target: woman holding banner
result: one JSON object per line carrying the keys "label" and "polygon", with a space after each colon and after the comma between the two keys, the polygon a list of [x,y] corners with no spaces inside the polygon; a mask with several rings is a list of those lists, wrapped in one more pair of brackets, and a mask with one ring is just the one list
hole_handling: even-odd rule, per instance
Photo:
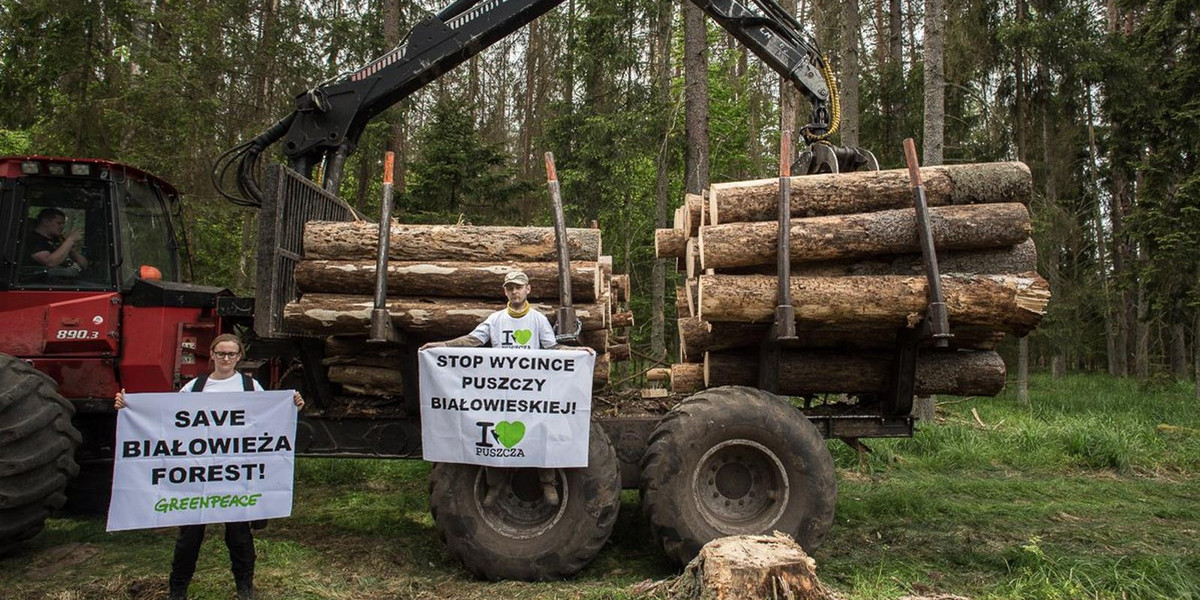
{"label": "woman holding banner", "polygon": [[[210,345],[212,372],[189,381],[181,388],[180,392],[241,392],[264,391],[260,384],[251,377],[237,372],[236,367],[245,350],[241,341],[235,334],[223,334],[216,337]],[[230,554],[231,566],[239,600],[249,600],[254,598],[253,579],[255,556],[251,523],[247,522],[225,523],[225,542]],[[184,600],[193,575],[206,528],[204,524],[181,526],[177,537],[168,585],[170,600]],[[124,390],[120,390],[114,397],[114,407],[119,410],[125,407]],[[298,409],[305,405],[299,392],[295,392],[293,399]]]}

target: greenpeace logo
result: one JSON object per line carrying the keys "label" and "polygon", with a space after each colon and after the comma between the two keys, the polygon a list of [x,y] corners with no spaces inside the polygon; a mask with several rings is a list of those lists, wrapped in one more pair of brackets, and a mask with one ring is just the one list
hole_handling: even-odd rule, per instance
{"label": "greenpeace logo", "polygon": [[178,511],[239,507],[249,507],[256,506],[258,499],[262,496],[261,492],[251,494],[230,494],[183,497],[161,498],[154,504],[154,511],[162,513]]}

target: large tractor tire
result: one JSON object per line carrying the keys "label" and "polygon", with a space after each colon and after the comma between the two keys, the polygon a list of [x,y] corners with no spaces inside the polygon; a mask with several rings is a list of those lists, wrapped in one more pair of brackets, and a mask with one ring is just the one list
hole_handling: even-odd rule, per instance
{"label": "large tractor tire", "polygon": [[754,388],[729,386],[704,390],[678,405],[662,419],[652,434],[642,463],[641,499],[653,533],[669,558],[682,565],[690,561],[709,540],[732,535],[767,534],[777,530],[791,535],[808,553],[816,550],[832,524],[836,499],[836,480],[832,457],[818,429],[798,410],[774,395]]}
{"label": "large tractor tire", "polygon": [[54,380],[21,360],[0,354],[0,555],[6,554],[42,530],[46,518],[66,501],[64,491],[68,482],[78,471],[74,456],[81,439],[79,432],[71,425],[74,407],[58,393]]}
{"label": "large tractor tire", "polygon": [[431,508],[437,529],[448,549],[476,577],[493,581],[504,579],[531,581],[561,579],[575,574],[592,560],[607,540],[615,523],[620,503],[620,475],[615,449],[602,428],[591,423],[587,468],[556,469],[554,485],[560,498],[557,504],[546,501],[537,469],[504,469],[502,486],[491,502],[485,502],[490,478],[480,466],[444,463],[435,464],[431,476]]}

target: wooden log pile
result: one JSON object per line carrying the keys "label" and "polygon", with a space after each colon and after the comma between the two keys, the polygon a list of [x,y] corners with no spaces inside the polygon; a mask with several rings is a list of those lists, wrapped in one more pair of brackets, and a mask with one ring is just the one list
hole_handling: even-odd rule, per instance
{"label": "wooden log pile", "polygon": [[[511,271],[524,271],[531,280],[530,304],[554,322],[559,304],[558,268],[554,230],[546,227],[496,227],[400,224],[393,222],[390,231],[387,305],[393,326],[412,344],[451,339],[469,333],[491,313],[504,308],[503,277]],[[374,295],[378,224],[363,222],[308,222],[304,234],[304,256],[293,272],[300,296],[284,308],[284,324],[314,337],[326,337],[324,362],[330,380],[346,394],[381,399],[400,398],[404,393],[400,365],[403,348],[396,344],[366,344]],[[601,254],[601,237],[599,229],[568,229],[571,295],[582,328],[579,343],[597,351],[594,385],[601,386],[608,382],[613,362],[628,360],[631,352],[626,338],[612,334],[615,328],[632,326],[632,314],[626,307],[630,293],[628,276],[612,273],[612,258]]]}
{"label": "wooden log pile", "polygon": [[[799,340],[782,355],[780,393],[795,395],[824,393],[873,394],[888,390],[889,370],[899,336],[921,324],[928,300],[913,197],[907,169],[792,177],[790,233],[791,294]],[[996,395],[1003,386],[1006,366],[994,350],[1005,335],[1025,336],[1039,324],[1050,296],[1048,283],[1036,273],[1037,254],[1032,239],[1028,205],[1032,191],[1031,173],[1023,163],[1009,162],[921,168],[952,338],[950,349],[919,350],[916,394]],[[772,322],[777,302],[778,179],[713,184],[704,196],[688,195],[676,213],[674,228],[656,230],[655,245],[658,258],[674,258],[687,279],[676,289],[681,362],[668,369],[671,391],[686,394],[717,385],[756,385],[760,346]]]}

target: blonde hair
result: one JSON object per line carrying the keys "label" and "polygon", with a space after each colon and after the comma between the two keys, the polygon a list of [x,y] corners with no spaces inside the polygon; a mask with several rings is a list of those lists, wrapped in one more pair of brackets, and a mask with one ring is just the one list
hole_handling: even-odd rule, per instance
{"label": "blonde hair", "polygon": [[215,351],[216,346],[221,343],[228,342],[232,342],[237,344],[239,354],[244,353],[244,346],[241,340],[237,335],[230,333],[226,333],[218,336],[213,340],[210,346],[210,353]]}

